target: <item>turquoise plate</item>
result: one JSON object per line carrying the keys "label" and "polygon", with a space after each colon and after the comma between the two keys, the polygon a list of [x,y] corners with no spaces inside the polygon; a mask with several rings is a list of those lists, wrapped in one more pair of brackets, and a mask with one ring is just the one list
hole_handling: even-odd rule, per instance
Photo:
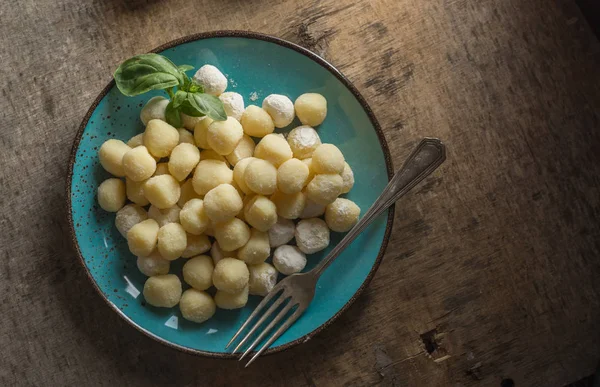
{"label": "turquoise plate", "polygon": [[[135,257],[128,251],[127,244],[114,226],[114,214],[105,212],[97,205],[96,190],[100,182],[109,177],[99,164],[97,154],[100,145],[109,138],[128,139],[144,129],[139,117],[140,109],[149,98],[160,93],[129,98],[122,96],[112,81],[95,100],[82,123],[74,142],[67,181],[68,214],[72,238],[78,255],[95,287],[112,308],[130,324],[153,339],[183,351],[214,357],[234,357],[224,350],[225,345],[259,301],[258,297],[252,295],[246,308],[233,311],[218,310],[213,318],[202,324],[194,324],[183,319],[178,308],[167,309],[155,308],[145,304],[142,292],[145,277],[137,270]],[[153,50],[169,57],[175,64],[188,64],[198,68],[205,64],[213,64],[225,73],[229,80],[228,91],[235,91],[244,96],[246,104],[261,104],[264,97],[272,93],[285,94],[293,100],[304,92],[319,92],[328,100],[328,116],[318,130],[323,142],[332,143],[340,148],[354,171],[356,184],[347,196],[358,204],[364,213],[384,188],[392,172],[389,151],[380,128],[371,110],[353,85],[330,64],[313,53],[292,43],[268,36],[243,31],[221,31],[188,36]],[[305,341],[326,327],[350,306],[371,279],[379,264],[388,241],[393,217],[393,209],[373,224],[330,266],[321,279],[312,304],[293,326],[279,338],[268,352],[276,352]],[[327,250],[311,256],[305,270],[309,270],[328,253],[331,247]],[[341,234],[332,233],[332,246],[341,239]],[[181,261],[172,266],[172,272],[180,273]]]}

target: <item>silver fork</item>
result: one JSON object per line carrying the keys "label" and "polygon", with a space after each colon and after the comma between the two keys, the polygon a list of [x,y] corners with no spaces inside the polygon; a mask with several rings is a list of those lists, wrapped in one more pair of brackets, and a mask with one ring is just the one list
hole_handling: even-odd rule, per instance
{"label": "silver fork", "polygon": [[241,348],[274,312],[279,307],[286,303],[279,312],[242,355],[240,361],[255,348],[286,315],[291,314],[245,366],[247,367],[252,363],[278,338],[291,326],[306,309],[314,297],[317,282],[323,272],[341,252],[345,248],[374,220],[417,184],[434,171],[446,158],[445,147],[439,139],[424,138],[405,162],[401,170],[395,174],[382,193],[361,219],[317,266],[308,272],[296,274],[286,277],[273,288],[256,308],[226,346],[227,349],[259,314],[270,301],[274,300],[267,310],[254,325],[233,351],[235,353]]}

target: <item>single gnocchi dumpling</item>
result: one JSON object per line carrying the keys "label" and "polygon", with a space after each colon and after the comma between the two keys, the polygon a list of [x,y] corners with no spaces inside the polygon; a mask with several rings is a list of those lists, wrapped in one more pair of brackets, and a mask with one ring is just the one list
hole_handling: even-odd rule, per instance
{"label": "single gnocchi dumpling", "polygon": [[215,267],[212,278],[214,286],[219,290],[229,293],[235,293],[240,291],[248,285],[249,277],[249,272],[246,263],[234,258],[224,258],[218,262]]}
{"label": "single gnocchi dumpling", "polygon": [[305,254],[313,254],[326,248],[330,242],[330,231],[326,223],[322,219],[316,218],[312,218],[308,219],[302,220],[296,225],[295,233],[295,237],[298,248]]}
{"label": "single gnocchi dumpling", "polygon": [[237,190],[230,184],[221,184],[208,192],[204,198],[204,207],[206,215],[210,218],[213,223],[223,222],[236,216],[243,209],[243,202]]}
{"label": "single gnocchi dumpling", "polygon": [[312,169],[318,174],[341,174],[345,167],[345,161],[342,153],[334,144],[320,144],[312,155]]}
{"label": "single gnocchi dumpling", "polygon": [[228,84],[227,79],[219,69],[212,65],[207,65],[202,66],[195,74],[193,78],[197,83],[202,84],[204,88],[204,92],[211,95],[218,96],[222,94],[226,89]]}
{"label": "single gnocchi dumpling", "polygon": [[242,289],[242,290],[235,293],[230,293],[219,290],[217,290],[214,300],[218,308],[231,310],[234,309],[238,309],[243,307],[247,304],[249,291],[249,287],[247,286]]}
{"label": "single gnocchi dumpling", "polygon": [[179,134],[179,144],[186,143],[190,144],[195,146],[195,140],[193,134],[189,131],[183,128],[178,128],[177,130]]}
{"label": "single gnocchi dumpling", "polygon": [[195,142],[197,146],[203,149],[210,149],[207,138],[209,126],[214,122],[211,118],[207,117],[203,117],[203,119],[196,124],[194,128],[194,136]]}
{"label": "single gnocchi dumpling", "polygon": [[299,192],[291,194],[287,194],[277,191],[272,195],[270,199],[275,203],[277,210],[277,214],[281,217],[288,219],[295,219],[299,218],[306,204],[306,196],[304,192]]}
{"label": "single gnocchi dumpling", "polygon": [[262,105],[263,110],[267,112],[271,117],[276,128],[283,128],[289,125],[293,120],[295,116],[294,104],[287,96],[276,94],[271,94],[264,99]]}
{"label": "single gnocchi dumpling", "polygon": [[189,179],[182,184],[181,185],[181,192],[180,197],[177,204],[181,207],[183,207],[186,203],[192,199],[196,198],[200,198],[201,200],[201,196],[196,193],[193,187],[192,181],[193,180]]}
{"label": "single gnocchi dumpling", "polygon": [[295,158],[286,161],[280,165],[277,171],[277,187],[279,191],[288,194],[292,194],[300,192],[306,184],[309,174],[309,170],[305,163]]}
{"label": "single gnocchi dumpling", "polygon": [[360,207],[350,200],[343,198],[339,198],[327,206],[325,214],[325,220],[328,226],[332,231],[339,232],[347,232],[357,223],[360,215]]}
{"label": "single gnocchi dumpling", "polygon": [[264,262],[270,254],[270,249],[269,238],[267,233],[256,229],[252,229],[250,238],[246,244],[238,250],[238,258],[250,265],[258,264]]}
{"label": "single gnocchi dumpling", "polygon": [[242,139],[231,153],[226,156],[227,161],[233,166],[243,159],[252,157],[254,153],[255,148],[255,144],[251,137],[247,135],[243,135]]}
{"label": "single gnocchi dumpling", "polygon": [[192,183],[195,191],[200,195],[205,195],[212,189],[221,184],[231,184],[233,180],[233,172],[224,162],[215,160],[206,160],[202,159],[197,166],[192,179]]}
{"label": "single gnocchi dumpling", "polygon": [[114,139],[109,139],[101,145],[98,154],[100,163],[105,170],[115,176],[120,177],[124,177],[125,173],[122,162],[123,156],[132,149],[132,148],[120,140]]}
{"label": "single gnocchi dumpling", "polygon": [[233,152],[241,140],[244,134],[241,124],[233,117],[229,117],[224,121],[213,121],[208,128],[207,137],[208,146],[220,155],[227,155]]}
{"label": "single gnocchi dumpling", "polygon": [[182,317],[189,321],[198,323],[202,323],[210,319],[216,313],[216,305],[212,297],[208,293],[194,289],[188,289],[182,294],[179,305]]}
{"label": "single gnocchi dumpling", "polygon": [[285,244],[289,242],[294,238],[295,232],[295,225],[293,221],[285,218],[279,217],[276,223],[268,230],[270,246],[273,247],[277,247]]}
{"label": "single gnocchi dumpling", "polygon": [[159,225],[154,219],[147,219],[135,225],[128,231],[127,236],[128,245],[129,249],[134,255],[139,256],[147,257],[155,250],[158,238]]}
{"label": "single gnocchi dumpling", "polygon": [[245,108],[243,97],[239,93],[233,92],[223,92],[219,97],[219,98],[223,104],[224,109],[227,115],[232,117],[239,121],[240,121]]}
{"label": "single gnocchi dumpling", "polygon": [[138,257],[136,262],[137,266],[141,273],[149,277],[159,275],[163,275],[168,274],[170,267],[170,261],[166,260],[155,250],[150,256],[146,257]]}
{"label": "single gnocchi dumpling", "polygon": [[263,263],[248,266],[249,272],[249,294],[254,295],[265,296],[273,289],[277,282],[278,271],[271,264],[264,262]]}
{"label": "single gnocchi dumpling", "polygon": [[325,213],[326,205],[321,205],[323,204],[316,203],[309,199],[307,199],[304,209],[300,215],[300,219],[305,219],[309,218],[318,217],[324,214]]}
{"label": "single gnocchi dumpling", "polygon": [[148,121],[143,138],[145,147],[148,149],[149,153],[156,157],[165,157],[169,156],[171,152],[179,143],[179,132],[174,127],[163,121],[155,119]]}
{"label": "single gnocchi dumpling", "polygon": [[138,182],[146,180],[152,176],[156,169],[156,161],[150,154],[145,146],[139,146],[132,149],[123,155],[122,162],[124,172],[127,177],[132,180]]}
{"label": "single gnocchi dumpling", "polygon": [[326,205],[332,202],[341,194],[343,187],[343,180],[341,176],[337,174],[320,174],[315,176],[306,188],[306,193],[308,198],[318,204]]}
{"label": "single gnocchi dumpling", "polygon": [[143,107],[140,112],[140,118],[143,124],[147,125],[150,120],[155,119],[166,121],[165,114],[166,108],[170,101],[162,96],[155,96],[150,99]]}
{"label": "single gnocchi dumpling", "polygon": [[241,160],[236,164],[233,170],[233,178],[238,187],[246,194],[252,193],[252,190],[246,185],[244,176],[247,166],[253,161],[258,159],[253,157],[249,157]]}
{"label": "single gnocchi dumpling", "polygon": [[209,227],[211,225],[210,220],[206,212],[203,200],[195,198],[188,201],[184,206],[179,214],[179,220],[183,228],[190,234],[199,235],[205,232]]}
{"label": "single gnocchi dumpling", "polygon": [[187,143],[181,143],[175,147],[171,153],[168,165],[169,173],[179,181],[184,181],[200,161],[200,152],[195,145]]}
{"label": "single gnocchi dumpling", "polygon": [[246,244],[250,237],[250,230],[246,223],[236,217],[227,221],[216,224],[214,227],[216,240],[218,241],[221,248],[225,251],[232,251],[238,249]]}
{"label": "single gnocchi dumpling", "polygon": [[249,105],[242,115],[240,122],[243,128],[244,133],[253,137],[263,137],[269,134],[273,133],[275,127],[272,118],[266,111],[259,107],[254,105]]}
{"label": "single gnocchi dumpling", "polygon": [[180,300],[182,292],[181,282],[177,276],[173,274],[168,274],[164,275],[160,275],[149,277],[144,284],[143,293],[146,302],[153,306],[170,308],[178,304]]}
{"label": "single gnocchi dumpling", "polygon": [[353,187],[355,181],[354,180],[354,175],[352,170],[350,166],[346,161],[344,164],[344,168],[341,174],[342,180],[343,178],[342,194],[350,192],[350,191]]}
{"label": "single gnocchi dumpling", "polygon": [[126,190],[125,183],[121,179],[115,178],[109,178],[101,183],[98,189],[98,203],[103,210],[110,212],[117,212],[124,206],[126,199]]}
{"label": "single gnocchi dumpling", "polygon": [[187,237],[187,244],[186,248],[181,255],[184,258],[188,258],[208,252],[211,248],[211,243],[207,235],[203,234],[199,235],[189,234],[188,232]]}
{"label": "single gnocchi dumpling", "polygon": [[180,197],[181,189],[178,181],[170,175],[160,175],[149,178],[144,185],[144,194],[151,204],[160,209],[164,209],[172,207],[176,204]]}
{"label": "single gnocchi dumpling", "polygon": [[160,228],[158,233],[157,240],[158,251],[163,258],[171,261],[181,257],[187,246],[187,236],[185,231],[179,223],[168,223]]}
{"label": "single gnocchi dumpling", "polygon": [[[244,168],[244,182],[246,187],[252,192],[263,195],[269,195],[275,192],[277,185],[277,170],[274,165],[267,161],[260,159],[254,159]],[[242,190],[244,189],[240,186]]]}
{"label": "single gnocchi dumpling", "polygon": [[273,254],[273,264],[279,272],[285,275],[289,275],[301,272],[305,268],[307,261],[306,256],[297,246],[283,245],[276,248]]}
{"label": "single gnocchi dumpling", "polygon": [[210,254],[213,260],[213,263],[216,265],[221,259],[226,258],[237,258],[237,250],[231,251],[223,251],[220,247],[217,241],[214,241],[210,250]]}
{"label": "single gnocchi dumpling", "polygon": [[160,209],[154,205],[150,205],[148,212],[148,217],[155,220],[158,224],[161,227],[169,223],[179,223],[180,212],[181,210],[179,206],[175,205],[171,207],[164,209]]}
{"label": "single gnocchi dumpling", "polygon": [[295,158],[302,159],[310,158],[315,150],[322,143],[316,130],[309,126],[304,125],[295,128],[290,131],[287,137],[288,144],[289,144]]}
{"label": "single gnocchi dumpling", "polygon": [[127,232],[136,224],[148,218],[148,214],[141,206],[134,204],[128,204],[121,208],[117,213],[115,219],[115,223],[116,227],[123,237],[127,238]]}
{"label": "single gnocchi dumpling", "polygon": [[126,194],[128,199],[134,203],[140,206],[145,206],[150,203],[144,195],[143,190],[143,186],[146,180],[138,182],[132,180],[126,177]]}
{"label": "single gnocchi dumpling", "polygon": [[212,281],[214,266],[212,259],[206,255],[199,255],[188,260],[183,267],[183,275],[184,281],[195,289],[200,290],[205,290],[209,288],[213,285],[213,281]]}
{"label": "single gnocchi dumpling", "polygon": [[244,205],[244,220],[253,227],[261,231],[268,231],[277,221],[277,209],[275,203],[266,197],[261,195],[255,195]]}
{"label": "single gnocchi dumpling", "polygon": [[256,145],[254,157],[268,161],[276,167],[279,167],[284,162],[292,158],[293,154],[291,149],[285,138],[277,134],[268,134],[260,140],[260,142]]}
{"label": "single gnocchi dumpling", "polygon": [[327,113],[327,101],[321,94],[315,93],[306,93],[299,96],[294,103],[296,115],[297,115],[302,124],[314,127],[320,125],[325,120]]}

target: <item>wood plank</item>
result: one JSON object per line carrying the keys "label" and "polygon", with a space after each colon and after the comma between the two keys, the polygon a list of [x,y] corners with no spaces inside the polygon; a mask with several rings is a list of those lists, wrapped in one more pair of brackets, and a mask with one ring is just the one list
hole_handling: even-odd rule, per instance
{"label": "wood plank", "polygon": [[[600,45],[572,1],[450,1],[384,0],[359,2],[326,0],[274,1],[123,1],[25,0],[1,4],[0,45],[3,64],[0,109],[5,126],[0,132],[1,244],[0,289],[5,296],[0,327],[1,385],[102,385],[195,384],[280,386],[363,385],[493,386],[511,378],[517,386],[565,385],[592,373],[598,364],[600,297],[599,225]],[[196,358],[164,347],[139,334],[108,309],[91,288],[69,245],[63,203],[67,161],[74,132],[92,100],[110,79],[112,70],[123,59],[183,35],[215,29],[249,29],[281,36],[317,52],[337,66],[356,84],[373,108],[383,127],[397,167],[422,135],[437,136],[446,141],[450,155],[442,170],[397,206],[394,233],[383,264],[365,294],[331,327],[302,346],[262,359],[256,366],[246,370],[235,362]]]}

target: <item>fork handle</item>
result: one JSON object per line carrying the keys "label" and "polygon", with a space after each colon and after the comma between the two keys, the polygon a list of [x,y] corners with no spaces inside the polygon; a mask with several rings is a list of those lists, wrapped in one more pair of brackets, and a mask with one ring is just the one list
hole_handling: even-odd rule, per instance
{"label": "fork handle", "polygon": [[318,265],[310,272],[319,277],[322,273],[347,246],[369,225],[382,213],[394,204],[397,200],[403,196],[443,163],[446,157],[445,146],[439,139],[425,138],[419,144],[406,161],[400,171],[394,175],[379,197],[360,220]]}

